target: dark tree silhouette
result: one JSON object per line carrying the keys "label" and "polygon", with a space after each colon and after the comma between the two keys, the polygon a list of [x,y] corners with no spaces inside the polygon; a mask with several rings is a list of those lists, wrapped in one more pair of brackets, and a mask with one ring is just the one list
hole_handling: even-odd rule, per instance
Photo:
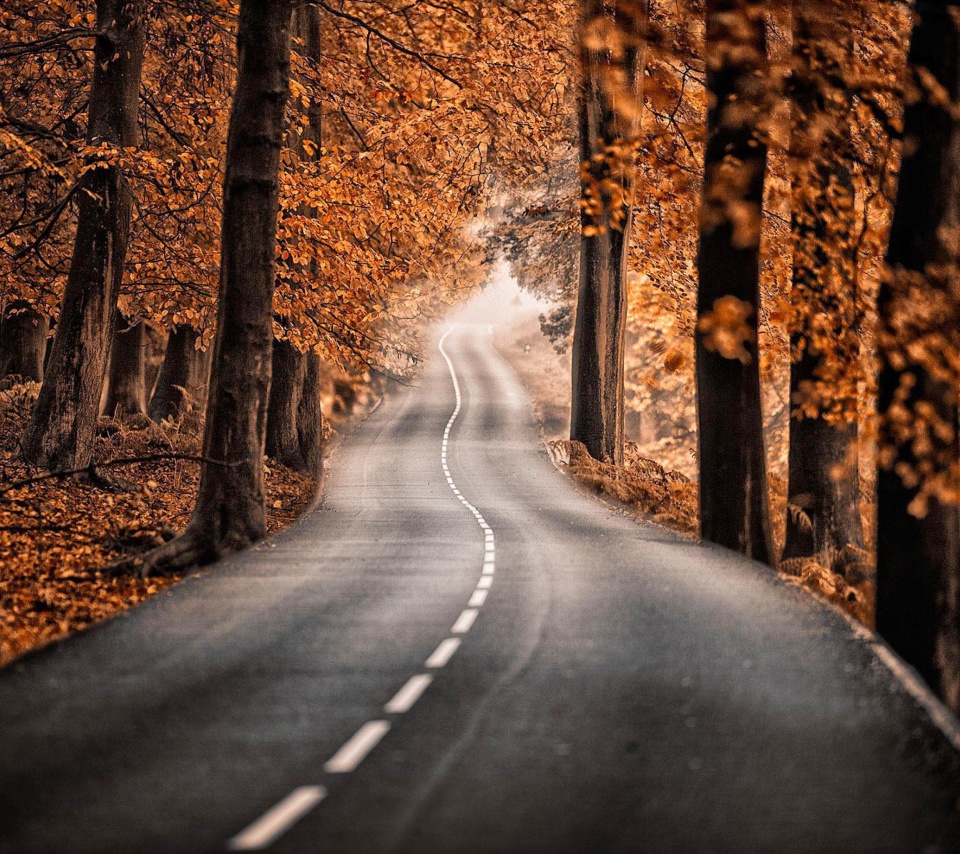
{"label": "dark tree silhouette", "polygon": [[791,228],[794,242],[793,266],[790,393],[794,405],[802,402],[809,388],[826,386],[824,353],[817,347],[828,344],[832,361],[849,373],[838,397],[817,401],[818,412],[794,414],[789,423],[788,513],[783,559],[808,558],[817,555],[839,573],[862,558],[863,541],[857,451],[858,438],[856,376],[860,357],[860,332],[857,315],[854,188],[850,173],[852,96],[844,78],[853,61],[853,33],[846,25],[840,0],[812,0],[794,6],[791,90],[793,111],[790,156],[793,203]]}
{"label": "dark tree silhouette", "polygon": [[760,0],[708,0],[707,7],[706,54],[709,109],[700,231],[696,350],[699,439],[701,536],[769,564],[772,558],[761,402],[757,330],[759,299],[759,254],[766,148],[759,126],[767,103],[767,85],[763,4]]}
{"label": "dark tree silhouette", "polygon": [[[878,474],[877,628],[890,643],[940,693],[954,710],[960,711],[960,513],[955,496],[932,494],[927,508],[917,504],[923,486],[929,487],[931,477],[946,475],[948,489],[955,490],[960,447],[958,443],[958,379],[923,343],[941,333],[956,342],[958,252],[954,233],[960,220],[960,125],[954,105],[960,100],[960,30],[952,4],[932,1],[917,5],[909,55],[910,66],[931,75],[950,99],[947,106],[934,97],[924,96],[906,106],[903,131],[909,143],[902,163],[887,260],[892,272],[882,285],[879,302],[882,365],[879,382],[879,404],[889,458]],[[947,319],[948,329],[932,328],[926,318],[916,318],[915,307],[934,308]]]}

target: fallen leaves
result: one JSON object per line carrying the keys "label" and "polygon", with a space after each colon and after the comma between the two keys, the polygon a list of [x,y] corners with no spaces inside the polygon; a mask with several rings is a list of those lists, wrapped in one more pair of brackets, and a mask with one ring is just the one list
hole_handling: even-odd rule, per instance
{"label": "fallen leaves", "polygon": [[[48,479],[3,494],[0,510],[0,666],[33,649],[111,617],[172,586],[179,578],[113,577],[101,570],[123,555],[147,551],[183,529],[191,512],[199,475],[199,462],[179,459],[154,459],[121,467],[122,477],[136,485],[133,492],[109,493],[82,481]],[[199,451],[199,435],[170,426],[147,425],[138,430],[116,421],[104,421],[95,452],[98,460],[157,456],[158,452],[196,456]],[[314,480],[272,463],[267,480],[268,529],[272,533],[295,519],[314,495]],[[26,468],[16,454],[25,411],[21,392],[13,390],[0,395],[0,483],[11,484],[37,472]]]}

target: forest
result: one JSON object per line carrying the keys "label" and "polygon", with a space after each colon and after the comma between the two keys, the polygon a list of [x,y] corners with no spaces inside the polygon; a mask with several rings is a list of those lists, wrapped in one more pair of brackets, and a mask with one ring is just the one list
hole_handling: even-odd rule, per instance
{"label": "forest", "polygon": [[330,448],[381,400],[417,380],[437,322],[505,271],[543,306],[538,334],[570,368],[569,432],[550,444],[560,467],[641,512],[761,562],[827,598],[879,633],[956,713],[960,700],[960,13],[948,2],[700,0],[413,0],[7,0],[0,11],[0,656],[3,663],[163,591],[184,574],[257,543],[312,505]]}

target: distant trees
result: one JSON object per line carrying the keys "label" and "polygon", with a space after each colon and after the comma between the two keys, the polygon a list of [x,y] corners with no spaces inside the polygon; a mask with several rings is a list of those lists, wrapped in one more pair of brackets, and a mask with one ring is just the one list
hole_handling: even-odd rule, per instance
{"label": "distant trees", "polygon": [[698,402],[701,536],[769,564],[773,558],[770,527],[757,334],[759,311],[760,240],[767,148],[761,123],[769,102],[764,13],[765,4],[759,0],[707,0],[706,83],[709,105],[700,221],[699,286],[697,301],[696,366]]}
{"label": "distant trees", "polygon": [[623,366],[627,308],[626,281],[631,222],[635,149],[643,102],[643,53],[647,24],[646,0],[615,4],[600,0],[583,0],[580,40],[582,77],[578,106],[579,126],[581,200],[580,281],[572,351],[571,439],[582,441],[594,458],[623,462]]}
{"label": "distant trees", "polygon": [[[178,420],[190,402],[200,410],[205,404],[211,353],[200,348],[200,334],[191,325],[176,325],[169,333],[159,375],[148,406],[148,416],[158,423],[166,419]],[[201,394],[200,399],[190,399],[190,394]]]}
{"label": "distant trees", "polygon": [[94,59],[89,99],[86,164],[77,186],[77,224],[73,254],[47,369],[33,415],[22,438],[23,453],[32,462],[53,469],[73,469],[85,467],[91,460],[102,387],[106,374],[129,235],[132,201],[130,188],[118,162],[121,150],[137,144],[137,112],[145,43],[144,3],[140,0],[97,0]]}
{"label": "distant trees", "polygon": [[49,320],[25,302],[13,301],[5,307],[0,318],[0,381],[9,376],[18,376],[25,379],[38,382],[42,380],[47,338],[49,330]]}
{"label": "distant trees", "polygon": [[954,6],[943,0],[918,5],[908,56],[916,95],[907,105],[904,120],[905,148],[887,255],[888,270],[879,295],[881,373],[879,381],[879,405],[883,427],[878,488],[877,576],[877,628],[890,643],[942,695],[953,709],[960,711],[960,448],[958,441],[958,390],[960,386],[960,137],[960,27]]}
{"label": "distant trees", "polygon": [[146,364],[147,332],[145,323],[118,316],[110,356],[110,365],[107,378],[107,391],[104,411],[106,415],[113,416],[145,415],[147,411]]}

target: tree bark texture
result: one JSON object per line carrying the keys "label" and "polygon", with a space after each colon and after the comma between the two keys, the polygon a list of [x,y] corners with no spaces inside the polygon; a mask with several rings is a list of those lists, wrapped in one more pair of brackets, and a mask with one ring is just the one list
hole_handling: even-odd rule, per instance
{"label": "tree bark texture", "polygon": [[[268,412],[266,450],[270,457],[285,465],[297,470],[319,475],[322,456],[322,419],[319,394],[320,370],[319,358],[312,352],[302,353],[286,340],[275,340],[273,346],[273,381]],[[296,8],[293,17],[293,29],[301,45],[297,49],[303,51],[308,61],[316,62],[320,55],[320,29],[318,8],[302,4]],[[303,160],[313,160],[319,156],[321,137],[321,111],[319,103],[311,103],[308,109],[308,122],[301,132],[297,154]],[[312,143],[309,148],[303,142]]]}
{"label": "tree bark texture", "polygon": [[583,442],[593,457],[622,465],[624,436],[623,367],[627,308],[626,293],[627,258],[631,223],[634,154],[631,146],[639,131],[642,103],[643,51],[647,22],[646,0],[617,4],[596,0],[585,0],[581,26],[581,90],[578,104],[582,192],[581,209],[580,281],[572,351],[571,439]]}
{"label": "tree bark texture", "polygon": [[[25,430],[22,444],[26,459],[53,470],[79,468],[88,464],[92,455],[99,406],[109,356],[130,225],[131,194],[119,166],[106,160],[88,163],[77,194],[77,225],[73,254],[46,372],[34,412]],[[145,39],[145,26],[142,0],[98,0],[93,78],[90,95],[87,140],[90,145],[134,146],[137,141],[137,112]]]}
{"label": "tree bark texture", "polygon": [[210,351],[198,350],[196,345],[201,335],[190,325],[179,325],[170,332],[159,375],[149,405],[147,415],[158,423],[166,419],[178,420],[191,404],[201,411],[205,403],[210,369]]}
{"label": "tree bark texture", "polygon": [[46,347],[49,330],[49,319],[23,303],[14,302],[7,306],[0,321],[0,381],[8,377],[17,376],[23,379],[38,382],[42,381]]}
{"label": "tree bark texture", "polygon": [[759,294],[759,254],[766,148],[758,128],[766,108],[765,38],[762,3],[757,0],[709,0],[707,7],[707,82],[709,105],[700,231],[696,348],[696,371],[698,399],[701,534],[705,538],[769,564],[772,558],[757,341]]}
{"label": "tree bark texture", "polygon": [[[861,332],[857,312],[854,188],[849,171],[852,99],[842,84],[843,75],[853,62],[853,32],[844,25],[844,9],[839,0],[811,0],[794,4],[792,82],[793,115],[790,160],[793,201],[791,226],[794,250],[791,308],[796,314],[790,324],[792,358],[790,380],[791,401],[797,406],[789,422],[788,509],[783,560],[817,557],[843,575],[851,564],[862,562],[864,540],[860,510],[858,458],[858,382]],[[812,394],[809,409],[803,405]],[[821,391],[830,388],[829,399]]]}
{"label": "tree bark texture", "polygon": [[[941,106],[923,98],[907,106],[903,126],[908,144],[902,165],[887,260],[893,274],[882,284],[879,302],[881,354],[879,405],[883,427],[878,492],[877,628],[890,644],[938,691],[952,709],[960,712],[960,511],[956,505],[958,446],[957,376],[928,352],[918,355],[915,348],[942,334],[954,343],[958,302],[956,233],[960,225],[960,121]],[[960,98],[960,28],[947,2],[927,2],[917,7],[909,55],[910,67],[926,69],[956,103]],[[949,306],[944,330],[934,327],[926,317],[916,318],[916,307]],[[942,489],[931,495],[924,515],[922,490],[943,476]]]}
{"label": "tree bark texture", "polygon": [[272,381],[268,412],[267,425],[266,454],[284,465],[302,471],[306,467],[301,452],[297,428],[297,417],[303,391],[303,385],[306,372],[306,357],[287,341],[275,339],[272,348]]}
{"label": "tree bark texture", "polygon": [[137,321],[132,322],[120,316],[116,325],[111,353],[106,400],[103,410],[106,416],[121,417],[146,414],[146,362],[147,336],[145,323]]}
{"label": "tree bark texture", "polygon": [[268,404],[270,395],[273,330],[272,304],[275,280],[280,151],[284,137],[284,109],[289,93],[291,0],[241,0],[238,31],[238,69],[229,122],[224,190],[219,306],[203,445],[203,457],[197,503],[185,533],[146,556],[140,572],[167,571],[213,560],[225,553],[241,549],[266,535],[263,462]]}
{"label": "tree bark texture", "polygon": [[321,407],[321,364],[319,356],[311,350],[305,356],[306,365],[297,417],[297,431],[301,454],[303,458],[305,471],[318,478],[322,472],[323,462],[323,419]]}

